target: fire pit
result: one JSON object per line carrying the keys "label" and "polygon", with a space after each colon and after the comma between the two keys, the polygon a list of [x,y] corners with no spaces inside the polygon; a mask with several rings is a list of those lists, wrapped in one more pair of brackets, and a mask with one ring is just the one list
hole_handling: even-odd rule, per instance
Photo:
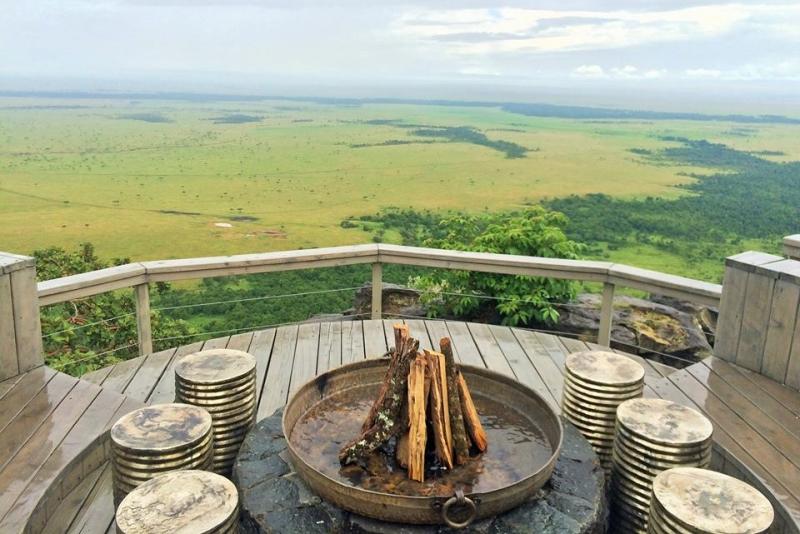
{"label": "fire pit", "polygon": [[[436,353],[417,354],[416,346],[410,351],[413,365],[403,368],[399,358],[368,360],[327,372],[303,386],[287,404],[283,418],[283,433],[288,439],[288,456],[293,466],[312,491],[330,503],[354,513],[386,521],[415,524],[445,524],[451,527],[464,527],[474,520],[500,514],[530,499],[550,478],[561,448],[563,430],[559,417],[538,394],[512,379],[484,369],[463,366],[445,371],[444,359],[441,363],[441,381],[437,382]],[[462,435],[465,427],[473,437],[471,453],[462,447],[460,460],[447,466],[438,441],[425,447],[427,433],[446,446],[444,422],[437,433],[435,398],[446,406],[445,375],[451,385],[460,380],[461,403],[457,394],[451,398],[450,411],[456,403],[463,412]],[[411,429],[409,465],[400,467],[401,427]],[[424,375],[426,379],[416,441],[422,440],[415,453],[415,389],[422,396]],[[410,423],[398,416],[407,388]],[[452,442],[457,442],[456,419],[444,414],[440,419],[454,421]],[[427,363],[433,374],[429,384],[422,369]],[[366,431],[373,422],[380,430]],[[415,454],[419,456],[415,472],[413,467]],[[394,411],[378,408],[396,405]],[[363,454],[355,461],[353,450]],[[397,347],[406,345],[399,337]],[[418,370],[418,383],[412,380]],[[400,366],[393,376],[393,366]],[[397,436],[396,443],[388,435]],[[425,405],[430,407],[426,418]]]}
{"label": "fire pit", "polygon": [[[239,490],[242,514],[240,527],[242,534],[325,534],[336,533],[359,534],[452,534],[452,530],[445,526],[418,525],[386,522],[361,516],[329,503],[313,492],[293,468],[283,434],[282,409],[255,424],[246,438],[234,466],[233,479]],[[604,532],[607,515],[605,474],[592,447],[574,426],[565,421],[561,452],[550,479],[534,496],[507,512],[476,521],[458,533],[465,534],[598,534]]]}

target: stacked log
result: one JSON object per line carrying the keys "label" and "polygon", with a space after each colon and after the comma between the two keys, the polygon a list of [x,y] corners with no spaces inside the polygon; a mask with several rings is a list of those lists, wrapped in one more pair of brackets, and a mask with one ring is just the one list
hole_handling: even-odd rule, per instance
{"label": "stacked log", "polygon": [[395,346],[390,352],[390,362],[377,396],[362,426],[361,434],[343,447],[338,457],[343,465],[364,461],[371,455],[395,439],[394,452],[398,465],[408,470],[409,479],[424,482],[426,457],[433,456],[441,469],[452,469],[469,461],[473,453],[478,454],[485,451],[488,445],[486,436],[465,378],[455,362],[450,338],[440,340],[440,352],[430,351],[419,352],[419,342],[409,336],[408,326],[394,325]]}

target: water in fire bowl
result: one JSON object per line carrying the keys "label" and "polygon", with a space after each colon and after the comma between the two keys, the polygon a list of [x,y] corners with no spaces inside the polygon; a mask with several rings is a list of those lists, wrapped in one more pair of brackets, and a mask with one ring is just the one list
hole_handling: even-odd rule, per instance
{"label": "water in fire bowl", "polygon": [[488,450],[479,454],[473,450],[472,460],[451,470],[443,469],[430,450],[426,459],[425,479],[421,483],[409,479],[406,470],[398,465],[395,452],[396,440],[392,440],[364,462],[342,466],[338,457],[340,449],[358,433],[375,397],[377,387],[350,388],[325,398],[309,409],[294,426],[290,439],[297,452],[308,464],[334,480],[368,490],[399,495],[450,497],[458,487],[466,493],[485,493],[503,488],[520,481],[546,464],[553,453],[553,447],[545,433],[530,416],[477,392],[473,392],[474,401],[489,442]]}

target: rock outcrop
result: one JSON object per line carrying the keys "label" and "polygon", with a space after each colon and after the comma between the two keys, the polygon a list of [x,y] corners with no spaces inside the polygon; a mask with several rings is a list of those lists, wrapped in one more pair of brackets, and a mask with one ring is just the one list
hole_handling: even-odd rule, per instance
{"label": "rock outcrop", "polygon": [[[624,296],[615,298],[612,334],[612,343],[616,342],[623,350],[661,353],[691,360],[698,360],[710,355],[712,350],[703,327],[696,315],[707,313],[712,318],[711,311],[704,312],[698,307],[689,313],[671,306],[648,300]],[[558,323],[554,325],[541,326],[548,329],[576,334],[587,339],[594,339],[599,328],[600,310],[600,295],[582,294],[574,302],[556,306],[560,316]],[[664,363],[674,364],[666,358]]]}
{"label": "rock outcrop", "polygon": [[[400,285],[384,283],[382,286],[382,305],[383,313],[394,316],[417,316],[424,317],[428,311],[421,305],[418,291]],[[369,315],[371,308],[372,288],[371,284],[365,284],[356,293],[352,313]],[[346,313],[350,314],[350,309]]]}

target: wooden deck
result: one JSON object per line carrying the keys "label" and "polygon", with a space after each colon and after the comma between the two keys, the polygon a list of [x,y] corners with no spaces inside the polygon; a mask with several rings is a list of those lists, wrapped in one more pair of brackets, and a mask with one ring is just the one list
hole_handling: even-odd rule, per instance
{"label": "wooden deck", "polygon": [[[170,402],[174,397],[173,366],[180,356],[203,349],[224,347],[245,350],[256,356],[260,396],[257,416],[264,417],[285,404],[290,393],[318,373],[361,359],[384,355],[394,321],[371,320],[346,322],[303,323],[200,342],[132,359],[91,373],[79,380],[42,367],[0,384],[0,490],[0,532],[34,532],[112,532],[111,480],[102,439],[105,430],[122,414],[144,403]],[[646,367],[646,396],[667,398],[702,410],[715,425],[714,467],[769,490],[779,518],[775,532],[800,532],[800,394],[762,376],[714,358],[679,370],[633,356]],[[444,335],[452,338],[456,356],[463,363],[487,367],[515,378],[544,395],[556,408],[561,397],[563,364],[568,353],[597,346],[572,339],[508,327],[448,321],[408,320],[412,335],[420,339],[423,347],[432,347]]]}

